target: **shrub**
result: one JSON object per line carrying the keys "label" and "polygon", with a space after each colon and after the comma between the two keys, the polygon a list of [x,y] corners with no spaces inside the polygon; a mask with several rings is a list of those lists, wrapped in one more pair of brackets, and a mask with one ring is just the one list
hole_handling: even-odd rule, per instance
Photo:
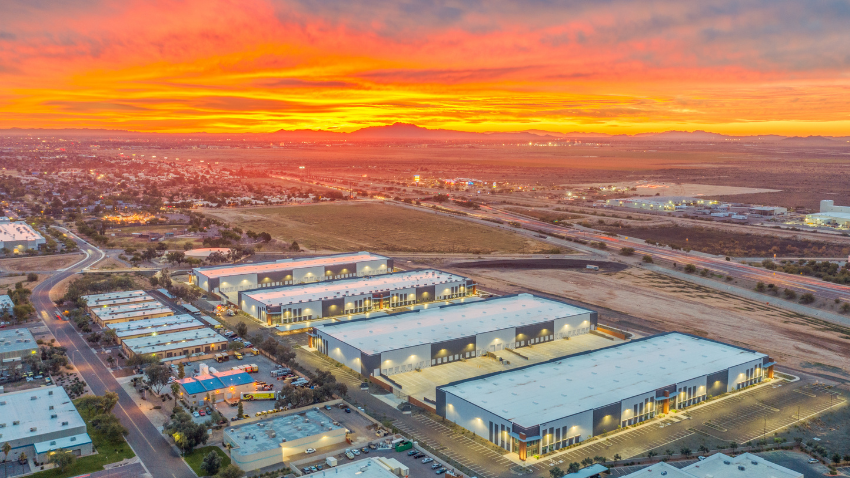
{"label": "shrub", "polygon": [[790,300],[794,300],[798,297],[795,291],[787,288],[785,289],[784,290],[784,295],[786,299]]}
{"label": "shrub", "polygon": [[692,264],[686,264],[684,267],[684,271],[687,273],[694,273],[696,270],[696,266]]}
{"label": "shrub", "polygon": [[645,263],[652,263],[654,262],[652,256],[647,254],[643,256],[642,261]]}
{"label": "shrub", "polygon": [[758,282],[755,287],[755,290],[759,292],[764,292],[766,289],[766,287],[764,283],[762,282]]}
{"label": "shrub", "polygon": [[800,298],[799,302],[803,304],[810,304],[814,302],[815,298],[813,294],[811,293],[805,293],[800,296]]}
{"label": "shrub", "polygon": [[635,251],[634,248],[628,247],[624,247],[620,249],[619,254],[625,256],[633,256]]}
{"label": "shrub", "polygon": [[27,279],[29,282],[33,282],[37,281],[39,277],[37,273],[31,272],[27,274]]}

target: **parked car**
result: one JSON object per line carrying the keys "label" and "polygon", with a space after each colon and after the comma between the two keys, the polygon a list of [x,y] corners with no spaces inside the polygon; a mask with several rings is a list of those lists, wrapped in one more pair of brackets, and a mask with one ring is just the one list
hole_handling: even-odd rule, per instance
{"label": "parked car", "polygon": [[436,462],[430,466],[432,467],[430,468],[435,469],[440,468],[442,465],[440,463]]}
{"label": "parked car", "polygon": [[325,405],[324,409],[325,408],[326,410],[330,410],[333,408],[329,405]]}
{"label": "parked car", "polygon": [[310,454],[314,453],[317,451],[313,448],[307,448],[309,449],[305,450],[305,453]]}
{"label": "parked car", "polygon": [[407,456],[412,456],[420,452],[418,450],[414,448],[408,452],[407,451]]}
{"label": "parked car", "polygon": [[810,458],[808,461],[808,463],[812,464],[819,463],[819,460],[818,460],[814,458]]}
{"label": "parked car", "polygon": [[412,457],[415,459],[420,459],[426,456],[425,455],[424,453],[418,453]]}
{"label": "parked car", "polygon": [[349,408],[345,408],[345,413],[351,413],[351,409]]}
{"label": "parked car", "polygon": [[200,415],[198,411],[194,411],[193,414],[194,417],[200,417]]}
{"label": "parked car", "polygon": [[423,464],[426,464],[431,462],[434,461],[433,458],[429,457],[425,458],[422,461]]}
{"label": "parked car", "polygon": [[359,456],[361,454],[360,450],[355,449],[353,451],[352,449],[352,453],[356,456]]}
{"label": "parked car", "polygon": [[444,473],[448,470],[445,468],[440,468],[435,471],[435,473],[439,475]]}

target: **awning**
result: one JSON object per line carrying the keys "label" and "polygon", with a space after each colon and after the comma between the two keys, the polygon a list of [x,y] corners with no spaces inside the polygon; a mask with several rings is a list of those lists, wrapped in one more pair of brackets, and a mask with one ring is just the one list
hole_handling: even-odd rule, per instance
{"label": "awning", "polygon": [[764,368],[775,365],[778,363],[776,362],[768,362],[770,363],[762,364],[762,368]]}
{"label": "awning", "polygon": [[524,439],[520,438],[520,436],[516,433],[512,432],[508,432],[509,435],[514,438],[522,442],[528,442],[542,439],[542,437],[538,435],[539,436],[535,436],[527,437]]}

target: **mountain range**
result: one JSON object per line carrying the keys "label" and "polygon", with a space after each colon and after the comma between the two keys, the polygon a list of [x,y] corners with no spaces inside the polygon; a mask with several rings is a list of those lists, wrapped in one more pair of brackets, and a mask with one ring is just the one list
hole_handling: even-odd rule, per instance
{"label": "mountain range", "polygon": [[326,130],[299,129],[295,130],[282,130],[266,133],[150,133],[121,130],[99,129],[29,129],[13,128],[0,130],[0,134],[17,136],[28,135],[44,136],[111,137],[203,138],[212,140],[237,137],[248,140],[261,141],[398,141],[406,142],[451,141],[478,141],[531,142],[575,140],[584,141],[636,141],[719,142],[723,141],[772,142],[781,141],[784,146],[842,146],[850,144],[850,137],[826,137],[822,136],[792,137],[777,135],[743,136],[733,136],[703,131],[669,131],[628,135],[623,134],[613,135],[603,133],[581,132],[564,133],[534,129],[512,132],[468,132],[445,129],[431,129],[408,123],[397,123],[387,125],[366,127],[350,132],[338,132]]}

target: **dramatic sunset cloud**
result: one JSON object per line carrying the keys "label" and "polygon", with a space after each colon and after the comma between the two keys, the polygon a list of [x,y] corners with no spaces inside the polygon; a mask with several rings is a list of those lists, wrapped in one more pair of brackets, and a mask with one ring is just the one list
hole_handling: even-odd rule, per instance
{"label": "dramatic sunset cloud", "polygon": [[850,2],[845,0],[555,1],[540,0],[508,1],[256,0],[115,1],[79,0],[3,0],[0,9],[0,127],[106,128],[170,132],[258,132],[301,128],[347,130],[399,121],[430,127],[477,131],[542,130],[630,133],[676,129],[701,129],[734,134],[850,134]]}

